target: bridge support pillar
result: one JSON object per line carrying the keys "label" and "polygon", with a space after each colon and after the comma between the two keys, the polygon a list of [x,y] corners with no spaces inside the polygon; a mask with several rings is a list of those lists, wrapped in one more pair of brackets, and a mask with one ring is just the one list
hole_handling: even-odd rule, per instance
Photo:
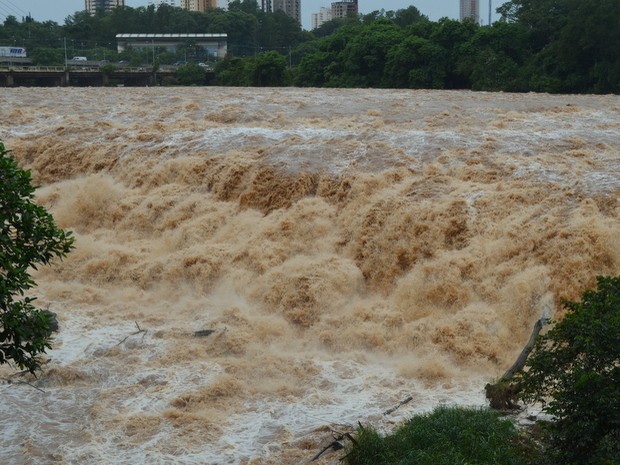
{"label": "bridge support pillar", "polygon": [[11,72],[6,75],[6,87],[12,87],[15,85],[13,73]]}

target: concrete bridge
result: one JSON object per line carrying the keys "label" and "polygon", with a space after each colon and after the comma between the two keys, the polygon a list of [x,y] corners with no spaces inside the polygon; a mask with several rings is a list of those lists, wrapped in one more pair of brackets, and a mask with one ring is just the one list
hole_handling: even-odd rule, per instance
{"label": "concrete bridge", "polygon": [[[174,79],[176,75],[176,69],[166,68],[154,72],[151,67],[128,67],[116,68],[110,71],[103,71],[97,66],[65,67],[4,65],[0,63],[0,87],[30,86],[51,87],[78,86],[106,86],[110,85],[137,86],[148,86],[155,85],[166,79]],[[206,75],[213,74],[207,70]]]}

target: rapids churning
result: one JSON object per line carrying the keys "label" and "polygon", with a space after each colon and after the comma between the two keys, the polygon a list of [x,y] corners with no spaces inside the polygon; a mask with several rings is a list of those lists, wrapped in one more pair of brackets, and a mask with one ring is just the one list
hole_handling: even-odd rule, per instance
{"label": "rapids churning", "polygon": [[[60,328],[43,371],[33,385],[0,383],[0,462],[15,464],[300,464],[309,462],[332,429],[366,422],[380,429],[442,403],[484,405],[483,386],[511,366],[546,304],[561,318],[561,299],[577,299],[598,275],[620,273],[620,98],[616,96],[567,96],[400,90],[241,89],[239,88],[2,89],[0,137],[24,167],[32,169],[39,202],[52,212],[59,226],[75,232],[77,248],[62,262],[36,271],[38,305],[59,313]],[[382,413],[408,396],[414,399],[389,416]],[[337,453],[314,463],[338,463]]]}

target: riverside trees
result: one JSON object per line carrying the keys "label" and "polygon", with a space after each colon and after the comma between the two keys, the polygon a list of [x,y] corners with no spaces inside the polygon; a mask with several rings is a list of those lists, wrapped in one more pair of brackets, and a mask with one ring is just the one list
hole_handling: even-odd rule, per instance
{"label": "riverside trees", "polygon": [[503,4],[498,10],[506,21],[521,25],[527,28],[530,47],[533,53],[528,68],[530,89],[535,91],[570,92],[620,93],[620,2],[616,0],[513,0]]}
{"label": "riverside trees", "polygon": [[0,141],[0,364],[12,363],[33,373],[40,365],[39,355],[50,347],[51,321],[49,313],[37,308],[33,304],[34,298],[25,294],[36,285],[30,274],[30,269],[36,269],[38,265],[47,264],[54,258],[63,258],[73,248],[73,238],[70,233],[64,231],[56,226],[53,218],[44,208],[34,203],[34,188],[31,184],[31,173],[20,168]]}

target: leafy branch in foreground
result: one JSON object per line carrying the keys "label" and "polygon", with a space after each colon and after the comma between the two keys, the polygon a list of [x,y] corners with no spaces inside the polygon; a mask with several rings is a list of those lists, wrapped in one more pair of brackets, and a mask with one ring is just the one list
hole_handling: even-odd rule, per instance
{"label": "leafy branch in foreground", "polygon": [[63,258],[73,247],[74,239],[71,234],[57,227],[51,214],[42,207],[34,203],[34,194],[35,188],[32,184],[30,172],[19,167],[16,161],[5,148],[4,144],[0,141],[0,364],[14,363],[19,367],[34,372],[40,365],[39,355],[50,347],[51,331],[51,318],[49,314],[33,305],[34,297],[26,296],[26,292],[37,285],[30,275],[30,269],[36,270],[38,265],[50,263],[53,258]]}

